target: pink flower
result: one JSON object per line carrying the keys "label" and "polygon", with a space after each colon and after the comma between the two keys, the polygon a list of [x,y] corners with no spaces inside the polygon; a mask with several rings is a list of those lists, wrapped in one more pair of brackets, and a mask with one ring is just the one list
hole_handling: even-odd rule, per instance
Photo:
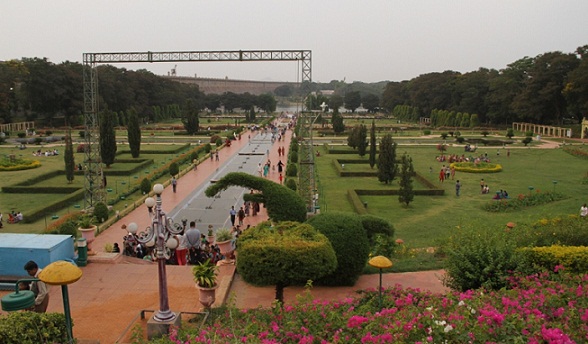
{"label": "pink flower", "polygon": [[562,271],[564,270],[564,266],[562,265],[556,265],[554,269],[554,273],[555,271],[556,273],[560,271],[560,270]]}
{"label": "pink flower", "polygon": [[359,327],[364,323],[369,321],[370,320],[366,317],[356,315],[354,316],[353,316],[348,320],[347,325],[348,328],[355,328]]}

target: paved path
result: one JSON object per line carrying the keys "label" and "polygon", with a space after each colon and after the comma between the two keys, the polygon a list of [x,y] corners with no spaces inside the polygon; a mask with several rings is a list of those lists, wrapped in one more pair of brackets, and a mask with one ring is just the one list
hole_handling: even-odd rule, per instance
{"label": "paved path", "polygon": [[[79,281],[69,286],[71,312],[74,324],[74,336],[79,339],[98,339],[102,343],[114,343],[119,337],[135,320],[141,310],[159,310],[157,271],[156,264],[132,258],[118,256],[101,252],[105,244],[117,242],[122,248],[122,239],[126,232],[121,226],[135,221],[143,229],[150,223],[146,206],[140,206],[95,238],[93,249],[100,253],[92,257],[89,264],[82,268],[84,275]],[[240,170],[251,173],[251,168],[256,166],[258,161],[265,161],[269,148],[269,159],[275,163],[281,159],[285,164],[287,160],[278,156],[277,147],[288,148],[291,137],[290,130],[283,141],[267,146],[267,138],[253,132],[250,142],[247,133],[219,152],[219,162],[208,159],[199,165],[197,171],[191,171],[179,179],[176,193],[169,187],[162,193],[163,207],[173,217],[199,220],[198,227],[203,230],[210,223],[216,226],[227,226],[229,220],[228,207],[242,203],[242,190],[233,187],[223,192],[220,199],[205,198],[202,193],[212,179],[217,179],[232,169]],[[232,294],[238,308],[269,307],[274,297],[274,287],[257,288],[244,283],[236,273],[233,265],[220,267],[216,306]],[[166,266],[170,309],[175,312],[196,312],[202,310],[189,266]],[[440,282],[443,271],[423,272],[384,275],[384,286],[397,284],[439,292],[447,291]],[[312,292],[314,297],[332,300],[353,294],[355,290],[377,287],[378,275],[361,276],[356,286],[335,288],[315,287]],[[60,287],[51,287],[48,312],[63,312],[63,304]],[[253,226],[268,218],[263,206],[259,215],[247,217],[244,222]],[[302,289],[298,287],[285,288],[285,300],[290,303]],[[277,171],[270,172],[268,179],[278,182],[279,178]],[[0,292],[1,297],[9,292]],[[205,208],[212,203],[212,209]],[[243,152],[251,154],[237,154]]]}

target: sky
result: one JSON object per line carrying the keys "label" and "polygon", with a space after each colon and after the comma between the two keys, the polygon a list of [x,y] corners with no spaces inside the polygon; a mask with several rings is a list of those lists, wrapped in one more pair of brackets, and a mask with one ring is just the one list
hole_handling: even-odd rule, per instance
{"label": "sky", "polygon": [[[482,67],[500,69],[525,56],[533,57],[551,51],[573,53],[578,46],[588,45],[588,0],[288,0],[177,0],[173,1],[139,0],[50,0],[2,0],[0,7],[0,60],[19,59],[23,57],[45,57],[54,63],[69,61],[82,62],[83,53],[169,51],[262,50],[312,50],[312,81],[328,83],[333,80],[371,82],[409,80],[422,74],[450,70],[466,73]],[[301,65],[296,62],[177,62],[176,75],[249,80],[301,81]],[[128,63],[115,66],[134,70],[143,68],[159,75],[167,75],[176,63],[160,63],[146,64]]]}

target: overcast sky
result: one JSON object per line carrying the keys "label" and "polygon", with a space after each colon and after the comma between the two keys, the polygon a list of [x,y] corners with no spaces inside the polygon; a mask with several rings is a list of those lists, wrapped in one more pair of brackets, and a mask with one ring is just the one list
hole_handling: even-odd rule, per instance
{"label": "overcast sky", "polygon": [[[93,52],[244,50],[312,50],[312,80],[319,82],[338,80],[372,82],[387,80],[394,81],[408,80],[421,74],[449,70],[468,72],[482,67],[500,69],[522,57],[536,55],[551,51],[574,52],[577,47],[588,44],[588,0],[287,0],[177,0],[173,1],[125,0],[66,1],[62,0],[3,0],[0,9],[0,60],[28,57],[47,57],[51,62],[58,63],[68,60],[82,62],[82,53]],[[286,81],[300,81],[300,68],[297,62],[182,62],[177,65],[177,75],[222,78]],[[145,68],[157,74],[165,75],[174,67],[174,63],[116,65],[129,69]]]}

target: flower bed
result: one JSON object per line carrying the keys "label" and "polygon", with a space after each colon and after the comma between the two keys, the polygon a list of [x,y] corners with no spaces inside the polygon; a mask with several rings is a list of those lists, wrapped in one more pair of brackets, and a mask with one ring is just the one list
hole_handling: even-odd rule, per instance
{"label": "flower bed", "polygon": [[450,166],[455,168],[456,171],[471,173],[496,173],[502,171],[502,167],[500,164],[496,164],[483,162],[476,163],[470,162],[461,162],[457,163],[452,163]]}
{"label": "flower bed", "polygon": [[567,153],[579,158],[588,159],[588,150],[580,147],[568,146],[564,146],[563,150]]}
{"label": "flower bed", "polygon": [[540,205],[561,200],[566,198],[564,195],[557,193],[537,191],[529,195],[519,194],[516,198],[508,199],[491,200],[483,206],[483,209],[490,212],[497,212],[513,210],[518,210],[526,207]]}
{"label": "flower bed", "polygon": [[361,291],[358,297],[331,302],[312,300],[309,294],[300,297],[296,304],[268,309],[238,310],[232,308],[215,311],[205,326],[198,330],[172,330],[168,339],[162,342],[177,343],[392,343],[585,343],[588,333],[588,288],[582,287],[588,280],[588,275],[570,275],[562,271],[561,266],[556,273],[544,273],[536,276],[511,278],[507,289],[494,292],[472,290],[462,293],[456,292],[446,295],[433,294],[412,289],[403,289],[398,285],[383,291],[382,308],[378,306],[378,292],[374,290]]}
{"label": "flower bed", "polygon": [[17,159],[11,160],[7,157],[0,159],[0,171],[15,171],[31,169],[36,168],[41,166],[41,163],[37,160],[21,159]]}

